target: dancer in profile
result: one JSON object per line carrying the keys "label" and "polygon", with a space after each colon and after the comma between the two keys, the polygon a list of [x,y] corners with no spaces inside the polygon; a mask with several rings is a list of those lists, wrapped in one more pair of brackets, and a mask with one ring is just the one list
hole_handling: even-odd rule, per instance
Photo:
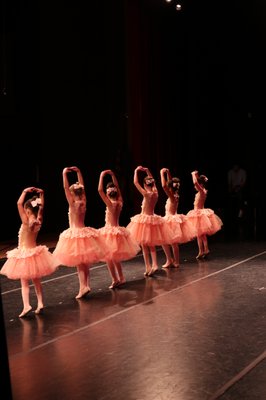
{"label": "dancer in profile", "polygon": [[[28,187],[23,190],[17,202],[17,206],[21,222],[18,238],[18,247],[7,252],[7,259],[2,268],[0,273],[11,279],[20,279],[23,304],[23,309],[19,316],[21,318],[28,316],[32,309],[30,302],[30,281],[34,282],[33,283],[37,299],[37,307],[34,314],[39,314],[43,312],[44,307],[42,286],[41,281],[42,277],[52,274],[58,266],[53,255],[45,245],[37,245],[37,238],[43,222],[44,198],[44,190],[34,187]],[[31,197],[27,199],[29,193]]]}
{"label": "dancer in profile", "polygon": [[[77,267],[79,282],[79,291],[75,299],[79,299],[87,295],[91,290],[89,269],[92,264],[101,260],[104,256],[106,251],[106,247],[98,232],[95,228],[85,226],[85,221],[87,200],[82,173],[78,167],[74,166],[72,167],[67,167],[63,169],[63,184],[66,198],[69,205],[68,217],[69,221],[69,227],[61,233],[53,254],[63,266],[70,267]],[[70,186],[68,174],[75,173],[78,181]]]}
{"label": "dancer in profile", "polygon": [[[103,261],[106,261],[107,265],[112,281],[110,287],[108,288],[113,289],[125,283],[126,281],[121,262],[127,260],[132,259],[141,250],[138,244],[131,235],[128,229],[119,225],[119,220],[123,205],[123,199],[119,185],[116,176],[112,170],[105,170],[101,172],[99,180],[98,189],[99,194],[106,206],[105,217],[105,226],[99,229],[100,234],[107,244],[109,249]],[[104,180],[108,175],[111,179],[104,189]]]}
{"label": "dancer in profile", "polygon": [[194,203],[194,209],[189,211],[187,214],[188,220],[192,223],[195,228],[198,246],[198,254],[195,258],[200,259],[205,258],[210,253],[208,245],[208,240],[207,236],[212,235],[219,231],[222,227],[223,223],[219,216],[216,215],[213,210],[209,208],[205,208],[205,203],[207,196],[208,191],[206,187],[208,179],[205,175],[199,175],[198,171],[192,171],[192,179],[196,192]]}
{"label": "dancer in profile", "polygon": [[179,199],[180,179],[177,177],[172,177],[169,168],[162,168],[160,172],[161,180],[161,184],[163,189],[167,196],[167,200],[165,206],[165,214],[164,218],[170,228],[173,232],[173,237],[171,243],[166,244],[162,245],[166,257],[166,261],[162,268],[167,268],[173,266],[178,268],[180,263],[179,250],[179,244],[188,242],[194,238],[196,234],[192,224],[188,220],[185,215],[176,213],[178,209],[179,203]]}
{"label": "dancer in profile", "polygon": [[[149,169],[145,167],[139,166],[134,170],[134,184],[143,197],[141,208],[141,213],[131,217],[130,221],[127,227],[142,249],[145,265],[145,276],[151,276],[160,269],[158,267],[156,246],[161,246],[168,243],[171,243],[173,234],[165,222],[164,217],[155,214],[155,209],[158,199],[158,192],[155,181]],[[139,179],[139,175],[143,171],[145,175],[143,181],[143,185],[140,184]]]}

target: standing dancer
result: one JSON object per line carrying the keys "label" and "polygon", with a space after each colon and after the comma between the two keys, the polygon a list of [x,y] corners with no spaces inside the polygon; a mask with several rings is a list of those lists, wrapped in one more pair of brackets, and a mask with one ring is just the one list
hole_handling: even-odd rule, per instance
{"label": "standing dancer", "polygon": [[[79,291],[75,299],[79,299],[85,296],[91,291],[90,284],[89,268],[91,264],[98,262],[103,258],[106,250],[103,242],[98,232],[95,228],[85,226],[85,220],[87,200],[84,185],[83,175],[78,167],[74,166],[72,167],[67,167],[63,169],[63,184],[66,198],[68,202],[69,206],[68,216],[69,220],[69,228],[63,231],[60,235],[53,254],[59,261],[63,265],[67,267],[77,267],[79,282]],[[77,176],[77,182],[70,186],[67,174],[75,172]]]}
{"label": "standing dancer", "polygon": [[[28,316],[32,309],[30,302],[30,294],[29,281],[32,280],[37,298],[37,307],[34,314],[40,314],[44,308],[41,278],[51,274],[55,271],[57,265],[53,255],[45,245],[37,245],[37,237],[43,223],[44,193],[42,189],[32,187],[28,187],[23,190],[17,202],[18,212],[22,222],[19,230],[18,241],[18,247],[12,250],[7,252],[7,259],[2,268],[0,273],[11,279],[20,279],[23,304],[23,309],[19,316],[21,318]],[[31,193],[32,197],[26,200],[26,195]]]}
{"label": "standing dancer", "polygon": [[[106,206],[105,217],[105,226],[99,229],[99,232],[107,244],[109,249],[103,261],[106,261],[109,272],[112,279],[111,285],[108,287],[111,289],[121,285],[126,282],[123,272],[121,261],[129,260],[135,256],[141,250],[138,244],[131,235],[128,229],[119,225],[119,220],[123,205],[123,199],[117,179],[112,170],[103,170],[100,175],[98,187],[98,192]],[[104,179],[107,175],[111,177],[111,181],[107,183],[105,190],[104,189]]]}
{"label": "standing dancer", "polygon": [[162,268],[167,268],[171,266],[179,267],[179,244],[187,242],[195,238],[196,234],[192,224],[191,224],[184,214],[177,214],[178,207],[179,203],[179,199],[180,179],[176,177],[172,177],[170,172],[168,168],[162,168],[160,172],[161,180],[161,184],[163,189],[167,196],[167,200],[165,206],[165,214],[164,218],[167,223],[174,234],[173,238],[171,243],[162,245],[164,251],[166,256],[166,261]]}
{"label": "standing dancer", "polygon": [[[145,276],[150,276],[158,270],[156,247],[167,243],[171,243],[172,239],[172,233],[162,216],[157,215],[154,211],[158,200],[158,191],[153,176],[147,167],[138,166],[134,172],[134,184],[143,197],[141,208],[141,213],[131,217],[130,223],[127,226],[133,236],[139,244],[141,246],[145,264]],[[143,187],[139,182],[139,173],[140,171],[146,174],[143,181]]]}
{"label": "standing dancer", "polygon": [[221,219],[216,215],[212,209],[204,207],[208,192],[206,186],[208,179],[205,175],[199,175],[198,171],[192,171],[192,180],[195,188],[197,192],[195,195],[194,205],[194,209],[189,211],[186,215],[193,225],[196,231],[197,240],[199,253],[196,257],[198,259],[204,258],[210,253],[208,243],[207,235],[213,235],[222,228],[223,223]]}

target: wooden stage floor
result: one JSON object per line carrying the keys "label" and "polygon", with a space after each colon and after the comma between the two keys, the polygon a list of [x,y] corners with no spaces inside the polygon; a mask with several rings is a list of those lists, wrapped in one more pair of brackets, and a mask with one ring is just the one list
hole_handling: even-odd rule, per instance
{"label": "wooden stage floor", "polygon": [[[43,286],[46,306],[42,315],[31,314],[25,319],[18,318],[22,305],[19,281],[12,281],[1,275],[0,281],[4,325],[3,330],[6,337],[8,357],[5,370],[9,373],[12,396],[6,398],[16,400],[189,400],[266,400],[266,242],[224,242],[217,237],[209,239],[211,254],[207,260],[196,261],[197,246],[195,241],[180,246],[181,266],[177,269],[161,270],[153,277],[144,278],[144,263],[141,255],[123,264],[127,282],[123,287],[113,290],[108,289],[110,280],[106,265],[101,264],[91,267],[91,292],[85,299],[75,300],[78,287],[76,269],[61,266],[55,274],[43,280]],[[161,266],[164,260],[163,252],[158,247],[158,256]],[[36,300],[32,290],[32,307],[36,307]]]}

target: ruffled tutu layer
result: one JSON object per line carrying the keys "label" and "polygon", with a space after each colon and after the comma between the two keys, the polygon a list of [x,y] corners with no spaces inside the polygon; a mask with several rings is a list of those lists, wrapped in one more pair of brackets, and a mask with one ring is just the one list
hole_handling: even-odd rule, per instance
{"label": "ruffled tutu layer", "polygon": [[186,215],[188,220],[193,226],[195,230],[197,236],[200,236],[205,234],[208,235],[212,235],[221,230],[223,223],[221,219],[215,214],[213,210],[208,208],[203,208],[205,209],[200,209],[190,210]]}
{"label": "ruffled tutu layer", "polygon": [[133,237],[140,245],[142,244],[150,246],[162,245],[163,244],[171,243],[173,239],[173,233],[167,224],[162,216],[156,215],[137,214],[131,218],[127,228],[130,232]]}
{"label": "ruffled tutu layer", "polygon": [[6,276],[11,279],[31,279],[40,278],[52,274],[56,269],[59,265],[53,255],[46,246],[40,245],[33,248],[16,248],[12,250],[7,252],[7,259],[1,269],[0,273]]}
{"label": "ruffled tutu layer", "polygon": [[173,240],[168,244],[175,243],[185,243],[195,238],[196,234],[195,230],[192,223],[187,219],[185,215],[181,214],[176,214],[174,215],[168,214],[163,217],[166,222],[173,233]]}
{"label": "ruffled tutu layer", "polygon": [[129,260],[136,256],[141,249],[137,242],[132,236],[129,231],[129,230],[124,227],[118,226],[105,226],[101,228],[100,227],[99,232],[101,236],[107,245],[109,250],[102,261],[106,261],[110,260],[117,261]]}
{"label": "ruffled tutu layer", "polygon": [[99,234],[97,229],[89,227],[85,227],[81,228],[69,228],[62,232],[60,235],[53,254],[60,264],[68,267],[72,267],[77,266],[81,264],[92,264],[98,262],[103,259],[108,249],[103,239]]}

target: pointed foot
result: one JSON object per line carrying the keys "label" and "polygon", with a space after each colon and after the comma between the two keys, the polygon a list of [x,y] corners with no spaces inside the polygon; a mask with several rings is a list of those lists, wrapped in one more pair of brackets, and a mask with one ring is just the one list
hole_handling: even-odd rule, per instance
{"label": "pointed foot", "polygon": [[44,309],[43,305],[42,307],[38,307],[34,312],[36,312],[34,313],[38,315],[43,314]]}
{"label": "pointed foot", "polygon": [[109,289],[116,289],[114,288],[118,287],[119,283],[119,281],[116,281],[112,282],[112,283],[109,287]]}
{"label": "pointed foot", "polygon": [[87,288],[85,288],[79,292],[77,296],[74,298],[79,299],[80,299],[86,296],[91,290],[88,286]]}
{"label": "pointed foot", "polygon": [[28,316],[32,309],[32,307],[30,307],[22,311],[20,315],[19,314],[19,318],[23,318]]}

